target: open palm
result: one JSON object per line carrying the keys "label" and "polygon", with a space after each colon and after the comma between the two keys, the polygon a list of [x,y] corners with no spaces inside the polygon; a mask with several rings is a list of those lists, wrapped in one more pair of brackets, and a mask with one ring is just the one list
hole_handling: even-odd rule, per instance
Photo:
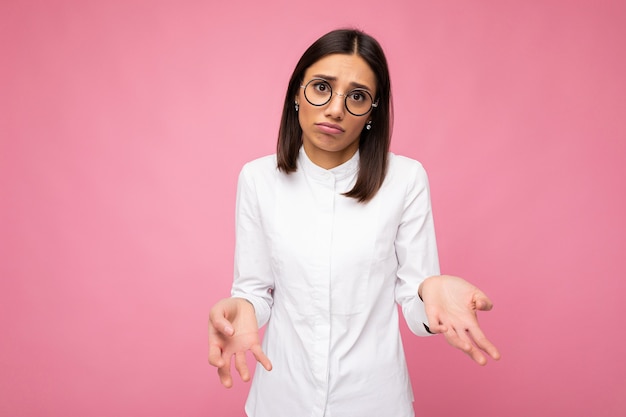
{"label": "open palm", "polygon": [[488,311],[493,307],[491,300],[477,287],[458,277],[443,275],[427,278],[420,287],[420,295],[424,301],[431,332],[444,334],[449,344],[467,353],[473,360],[482,365],[488,362],[483,352],[487,353],[490,357],[497,360],[501,357],[497,349],[486,337],[478,325],[477,310]]}

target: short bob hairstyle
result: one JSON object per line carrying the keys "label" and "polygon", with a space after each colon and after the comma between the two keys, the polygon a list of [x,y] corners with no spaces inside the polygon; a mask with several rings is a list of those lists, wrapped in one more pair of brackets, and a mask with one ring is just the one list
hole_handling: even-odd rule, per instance
{"label": "short bob hairstyle", "polygon": [[288,173],[297,171],[297,159],[302,143],[302,131],[293,100],[297,95],[305,73],[308,68],[323,57],[333,54],[356,54],[366,61],[376,76],[377,84],[377,96],[373,99],[379,103],[369,114],[371,122],[371,130],[364,129],[359,140],[360,163],[358,176],[354,187],[344,195],[364,203],[372,199],[382,185],[386,174],[392,124],[392,104],[389,71],[385,55],[379,43],[372,37],[356,29],[339,29],[327,33],[312,44],[304,53],[298,62],[291,76],[285,98],[277,144],[277,166],[280,171]]}

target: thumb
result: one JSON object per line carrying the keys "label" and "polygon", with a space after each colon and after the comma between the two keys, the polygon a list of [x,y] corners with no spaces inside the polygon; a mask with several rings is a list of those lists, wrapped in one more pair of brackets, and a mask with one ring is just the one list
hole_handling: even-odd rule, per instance
{"label": "thumb", "polygon": [[493,307],[493,303],[484,293],[480,292],[475,296],[475,305],[477,310],[486,311],[490,311]]}
{"label": "thumb", "polygon": [[226,336],[233,336],[234,332],[234,330],[233,326],[231,322],[224,318],[219,318],[215,320],[212,320],[213,327],[219,332]]}
{"label": "thumb", "polygon": [[226,336],[232,336],[234,333],[234,329],[232,324],[227,318],[226,320],[225,311],[221,309],[211,309],[209,317],[209,325],[213,331],[218,332]]}

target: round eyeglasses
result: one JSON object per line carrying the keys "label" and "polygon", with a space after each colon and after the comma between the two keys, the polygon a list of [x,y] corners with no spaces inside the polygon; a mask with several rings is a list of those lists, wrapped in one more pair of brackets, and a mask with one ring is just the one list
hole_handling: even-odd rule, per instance
{"label": "round eyeglasses", "polygon": [[[344,97],[345,106],[348,112],[355,116],[363,116],[370,112],[373,108],[377,107],[378,103],[373,101],[371,94],[366,90],[361,88],[357,88],[345,93],[341,93],[335,92],[336,95]],[[319,78],[313,78],[304,85],[299,86],[304,89],[304,96],[309,103],[314,106],[322,106],[331,101],[333,93],[331,85],[327,80]]]}

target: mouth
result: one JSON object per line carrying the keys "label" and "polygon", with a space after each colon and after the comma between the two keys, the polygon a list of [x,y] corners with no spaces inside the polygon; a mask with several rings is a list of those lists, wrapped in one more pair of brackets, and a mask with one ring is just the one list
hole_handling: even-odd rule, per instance
{"label": "mouth", "polygon": [[335,124],[324,122],[320,123],[315,124],[322,132],[330,134],[339,134],[344,132],[345,130],[340,126]]}

